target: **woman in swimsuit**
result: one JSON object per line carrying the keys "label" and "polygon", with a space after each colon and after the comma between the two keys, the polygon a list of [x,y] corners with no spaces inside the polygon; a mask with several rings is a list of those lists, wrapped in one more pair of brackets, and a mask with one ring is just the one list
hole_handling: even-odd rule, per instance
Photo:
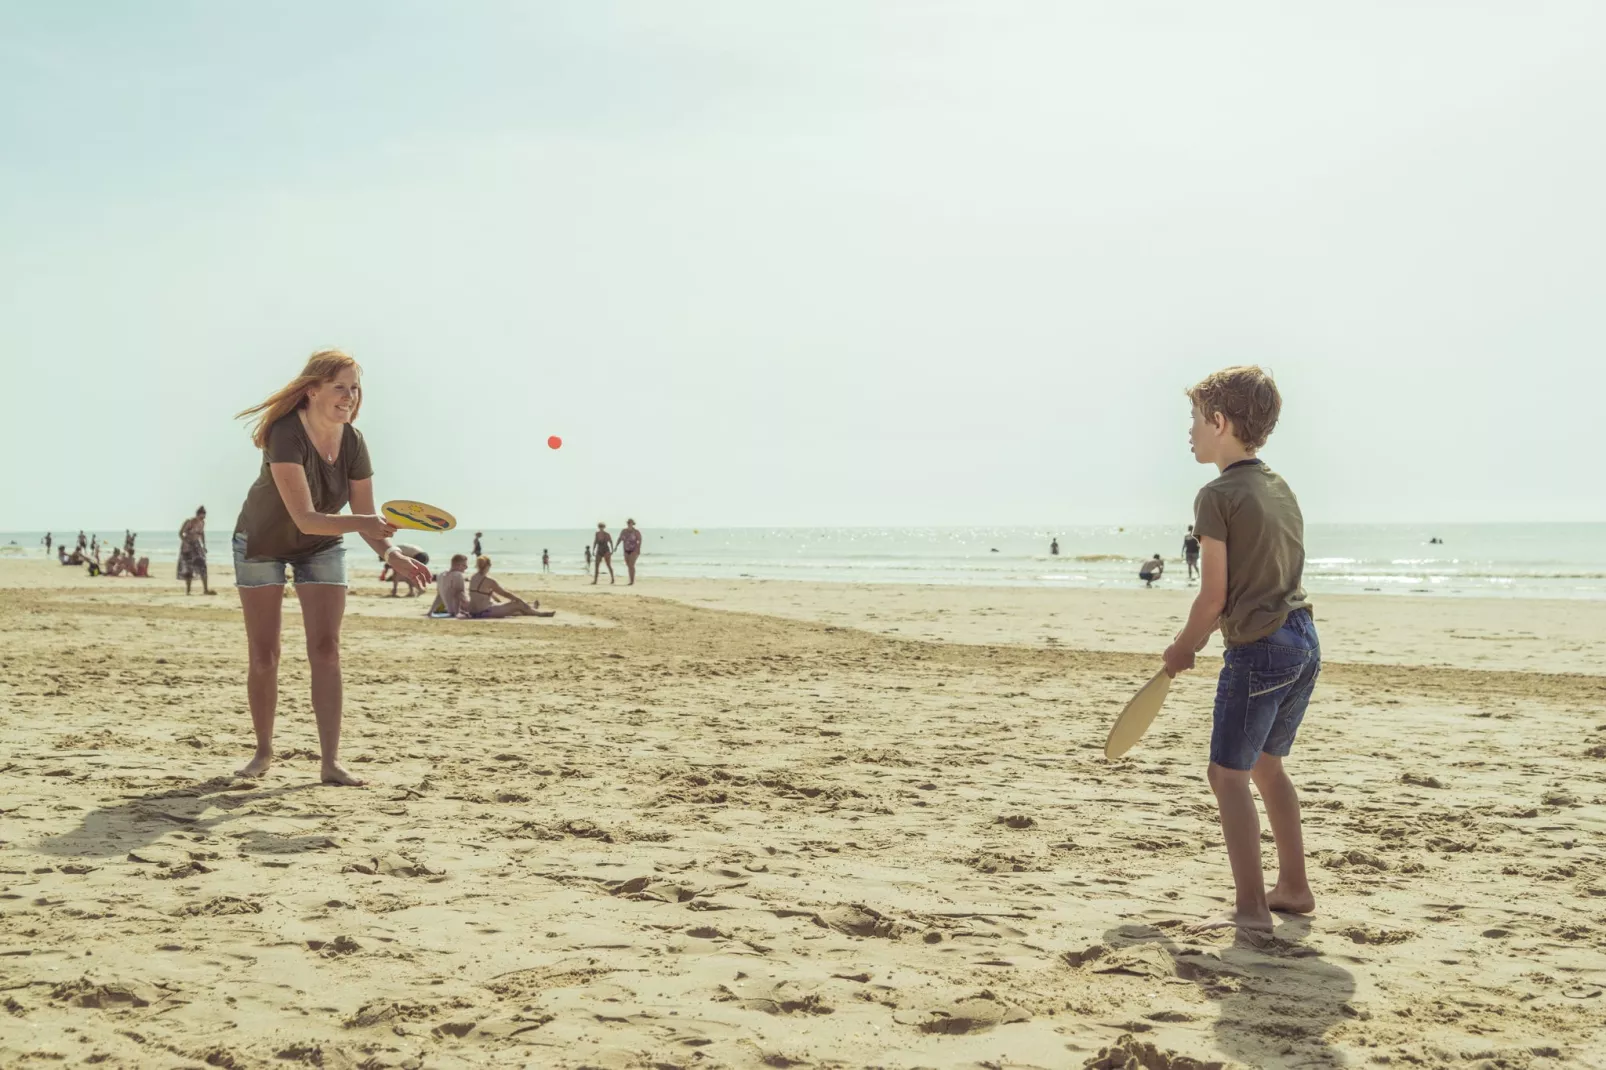
{"label": "woman in swimsuit", "polygon": [[642,533],[636,528],[634,519],[627,519],[627,527],[621,534],[618,541],[618,548],[623,552],[629,576],[628,585],[633,585],[636,580],[636,562],[640,553],[642,538]]}
{"label": "woman in swimsuit", "polygon": [[[504,588],[490,576],[491,559],[482,555],[477,558],[475,575],[468,584],[470,616],[477,619],[496,618],[518,615],[552,617],[553,611],[538,611],[539,601],[528,603]],[[497,598],[506,599],[498,604]]]}
{"label": "woman in swimsuit", "polygon": [[592,549],[594,557],[594,573],[593,586],[599,582],[601,568],[606,565],[610,575],[610,583],[615,583],[615,578],[611,563],[611,555],[613,548],[612,537],[606,532],[606,523],[598,522],[598,530],[594,538]]}

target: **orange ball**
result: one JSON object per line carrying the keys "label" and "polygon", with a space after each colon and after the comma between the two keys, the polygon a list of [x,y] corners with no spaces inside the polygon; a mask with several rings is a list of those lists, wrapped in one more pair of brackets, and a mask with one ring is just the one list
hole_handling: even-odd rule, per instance
{"label": "orange ball", "polygon": [[547,443],[551,449],[559,449],[562,445],[562,441],[561,437],[555,435],[548,438]]}

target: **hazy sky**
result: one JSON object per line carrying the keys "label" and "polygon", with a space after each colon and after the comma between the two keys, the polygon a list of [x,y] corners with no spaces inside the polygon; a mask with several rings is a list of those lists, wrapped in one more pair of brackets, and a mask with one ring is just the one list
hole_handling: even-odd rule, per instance
{"label": "hazy sky", "polygon": [[1601,408],[1606,398],[1606,4],[1561,2],[1193,3],[680,2],[170,3],[17,3],[0,6],[0,350],[8,405],[0,429],[0,529],[173,527],[200,502],[229,525],[260,462],[233,414],[288,380],[314,348],[344,346],[366,367],[363,417],[380,496],[433,500],[471,526],[696,525],[1152,522],[1185,519],[1205,472],[1187,454],[1185,385],[1223,363],[1260,362],[1277,373],[1286,409],[1265,456],[1292,481],[1311,520],[1606,520]]}

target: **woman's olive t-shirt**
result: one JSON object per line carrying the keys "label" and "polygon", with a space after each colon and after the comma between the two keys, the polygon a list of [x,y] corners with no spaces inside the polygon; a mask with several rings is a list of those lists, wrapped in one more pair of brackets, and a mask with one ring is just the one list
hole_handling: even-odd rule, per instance
{"label": "woman's olive t-shirt", "polygon": [[373,477],[369,455],[362,435],[350,424],[344,425],[340,449],[333,465],[325,461],[308,437],[297,410],[275,422],[269,430],[260,474],[249,490],[234,530],[246,535],[246,558],[254,560],[290,560],[308,557],[341,542],[342,535],[307,535],[297,528],[274,481],[269,465],[276,463],[299,463],[306,473],[314,511],[326,514],[339,513],[350,501],[350,482]]}

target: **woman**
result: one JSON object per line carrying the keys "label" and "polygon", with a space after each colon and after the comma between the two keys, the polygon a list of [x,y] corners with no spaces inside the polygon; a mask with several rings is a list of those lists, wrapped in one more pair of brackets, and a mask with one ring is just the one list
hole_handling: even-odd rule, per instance
{"label": "woman", "polygon": [[598,583],[602,567],[606,565],[610,575],[610,583],[615,583],[615,576],[611,565],[612,539],[606,530],[606,523],[598,522],[597,529],[591,549],[595,563],[593,585]]}
{"label": "woman", "polygon": [[[497,618],[518,615],[552,617],[553,611],[538,612],[539,601],[528,603],[505,589],[490,576],[491,559],[482,555],[476,559],[476,574],[468,583],[470,616],[476,619]],[[507,600],[497,604],[496,598]]]}
{"label": "woman", "polygon": [[203,593],[210,596],[217,593],[209,588],[205,534],[206,509],[201,505],[192,518],[186,520],[179,530],[180,550],[176,576],[185,581],[187,596],[191,593],[193,577],[199,576],[203,584]]}
{"label": "woman", "polygon": [[626,519],[627,528],[621,533],[618,542],[618,548],[623,552],[629,576],[628,585],[633,585],[636,580],[636,562],[639,557],[642,539],[642,533],[636,528],[634,519]]}
{"label": "woman", "polygon": [[[282,606],[287,565],[292,571],[303,618],[311,680],[311,698],[320,737],[322,782],[354,786],[364,783],[338,762],[343,697],[339,644],[347,587],[343,534],[355,531],[404,581],[429,583],[432,579],[426,566],[406,556],[389,542],[395,528],[376,513],[369,451],[353,424],[361,407],[360,366],[345,352],[330,349],[313,354],[299,376],[260,404],[239,414],[240,418],[257,417],[251,438],[263,452],[263,463],[236,522],[233,546],[235,573],[245,619],[249,651],[248,694],[256,742],[256,754],[236,775],[260,778],[270,766],[277,698]],[[352,514],[340,514],[349,502]]]}

